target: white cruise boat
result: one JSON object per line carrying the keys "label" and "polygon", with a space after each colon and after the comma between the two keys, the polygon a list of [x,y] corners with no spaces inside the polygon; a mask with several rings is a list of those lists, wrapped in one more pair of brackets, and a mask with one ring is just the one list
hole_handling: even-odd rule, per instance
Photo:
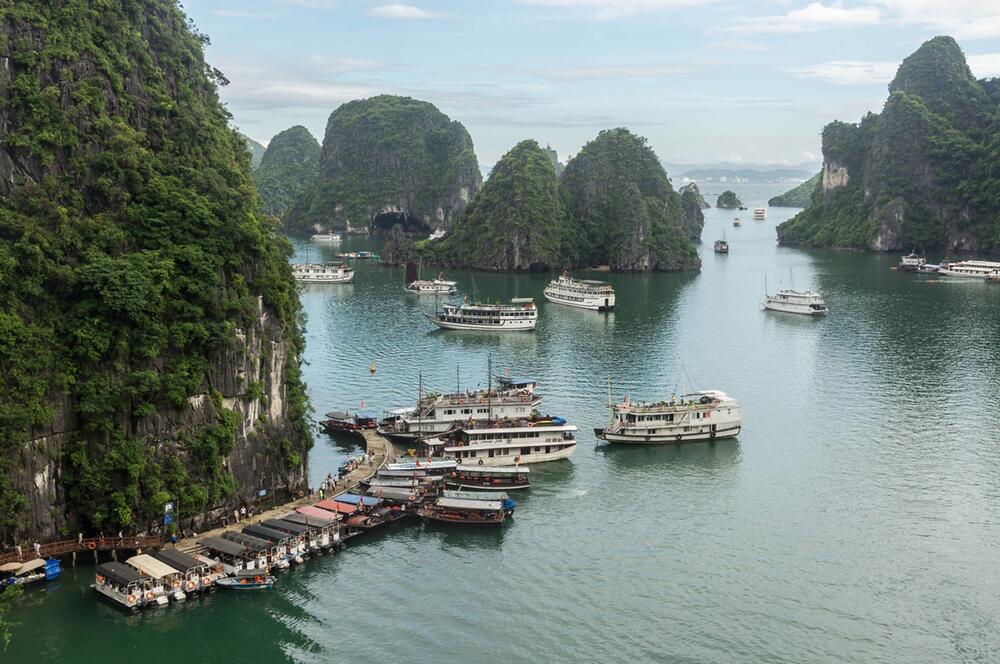
{"label": "white cruise boat", "polygon": [[501,376],[499,380],[499,388],[495,390],[478,390],[439,395],[429,395],[418,400],[417,407],[391,411],[391,416],[380,424],[378,432],[391,440],[404,444],[423,438],[440,435],[451,429],[459,422],[492,417],[515,419],[529,418],[541,403],[542,397],[535,393],[536,384],[534,380]]}
{"label": "white cruise boat", "polygon": [[815,316],[827,314],[829,310],[820,294],[811,291],[803,292],[787,289],[781,289],[773,294],[765,294],[762,303],[764,309],[781,312]]}
{"label": "white cruise boat", "polygon": [[430,235],[428,239],[431,240],[436,240],[441,239],[445,237],[448,232],[442,228],[440,228],[433,231]]}
{"label": "white cruise boat", "polygon": [[985,261],[977,260],[971,260],[952,263],[941,263],[938,273],[945,276],[986,279],[995,273],[1000,272],[1000,262]]}
{"label": "white cruise boat", "polygon": [[575,435],[577,427],[566,422],[562,417],[515,420],[472,421],[448,434],[444,447],[444,453],[456,459],[463,465],[498,466],[514,466],[545,462],[568,458],[575,451],[577,443]]}
{"label": "white cruise boat", "polygon": [[543,291],[545,297],[552,302],[597,311],[611,311],[615,305],[615,293],[612,286],[604,282],[592,280],[578,280],[565,273],[550,282]]}
{"label": "white cruise boat", "polygon": [[464,303],[460,305],[445,303],[439,312],[425,314],[432,322],[442,328],[456,330],[524,331],[534,330],[537,320],[537,309],[532,298],[513,298],[509,304]]}
{"label": "white cruise boat", "polygon": [[292,264],[293,275],[296,280],[303,283],[348,283],[354,278],[354,269],[343,263],[302,263],[300,264]]}
{"label": "white cruise boat", "polygon": [[627,399],[622,403],[612,405],[612,421],[605,429],[595,429],[596,437],[612,443],[637,444],[680,444],[688,442],[706,441],[737,436],[741,429],[741,415],[739,402],[719,390],[704,390],[681,396],[680,400],[663,401],[656,403],[633,403]]}
{"label": "white cruise boat", "polygon": [[902,257],[898,266],[899,271],[922,271],[923,266],[927,264],[927,261],[925,257],[912,251],[911,253]]}
{"label": "white cruise boat", "polygon": [[432,294],[436,295],[447,294],[454,294],[457,290],[457,282],[443,279],[440,273],[437,278],[433,280],[422,280],[418,279],[409,283],[404,287],[407,292],[418,294]]}
{"label": "white cruise boat", "polygon": [[767,216],[767,212],[766,208],[762,207],[756,207],[753,211],[752,217],[753,221],[762,221],[766,220]]}
{"label": "white cruise boat", "polygon": [[340,244],[342,241],[342,236],[332,231],[327,231],[314,234],[310,237],[311,242],[323,244]]}

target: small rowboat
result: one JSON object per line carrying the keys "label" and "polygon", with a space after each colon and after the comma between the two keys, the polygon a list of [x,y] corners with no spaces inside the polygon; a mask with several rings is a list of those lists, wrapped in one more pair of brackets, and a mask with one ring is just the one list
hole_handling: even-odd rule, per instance
{"label": "small rowboat", "polygon": [[225,589],[238,590],[248,590],[269,589],[273,587],[275,581],[275,577],[263,573],[259,570],[240,570],[236,575],[219,579],[215,582],[217,586]]}

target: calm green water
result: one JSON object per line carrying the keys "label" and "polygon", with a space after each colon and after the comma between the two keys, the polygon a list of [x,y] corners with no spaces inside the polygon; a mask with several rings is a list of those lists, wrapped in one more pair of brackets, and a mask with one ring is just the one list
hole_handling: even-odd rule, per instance
{"label": "calm green water", "polygon": [[[580,426],[580,446],[571,460],[533,467],[533,488],[522,496],[514,523],[493,534],[409,524],[285,574],[273,593],[217,596],[132,617],[94,599],[87,588],[93,569],[69,570],[58,585],[26,592],[13,642],[4,662],[193,661],[408,662],[533,661],[790,662],[994,662],[1000,660],[1000,287],[980,283],[946,282],[891,271],[894,257],[778,249],[773,228],[792,211],[771,210],[768,221],[732,228],[733,213],[711,209],[701,249],[705,267],[699,275],[610,275],[619,295],[617,312],[607,316],[544,304],[533,335],[439,332],[420,315],[434,300],[402,293],[402,271],[362,263],[352,286],[310,286],[302,296],[308,315],[308,381],[317,413],[364,404],[379,409],[411,403],[422,371],[425,387],[452,388],[459,368],[463,387],[484,383],[487,353],[498,369],[539,379],[546,409]],[[606,420],[606,380],[612,377],[615,396],[659,398],[675,390],[682,365],[696,387],[723,389],[742,401],[745,429],[739,440],[674,448],[612,448],[597,445],[590,430]],[[789,280],[789,267],[796,287],[815,287],[824,293],[833,313],[821,321],[763,312],[758,305],[766,272],[770,285]],[[545,275],[447,273],[481,297],[542,296]],[[318,434],[310,468],[315,484],[355,447]],[[737,190],[752,207],[783,188],[745,185]],[[725,229],[733,253],[716,257],[710,245]]]}

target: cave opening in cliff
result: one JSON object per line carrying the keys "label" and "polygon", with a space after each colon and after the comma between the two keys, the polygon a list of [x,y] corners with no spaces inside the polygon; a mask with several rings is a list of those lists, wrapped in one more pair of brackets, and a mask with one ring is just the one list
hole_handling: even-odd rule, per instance
{"label": "cave opening in cliff", "polygon": [[422,220],[406,213],[399,213],[394,212],[379,214],[375,216],[372,222],[372,229],[375,231],[388,232],[395,224],[401,224],[404,232],[408,234],[429,234],[432,230],[429,225]]}

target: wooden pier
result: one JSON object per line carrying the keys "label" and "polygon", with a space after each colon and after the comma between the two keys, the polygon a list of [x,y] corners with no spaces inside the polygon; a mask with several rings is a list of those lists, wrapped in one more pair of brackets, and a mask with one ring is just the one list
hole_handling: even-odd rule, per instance
{"label": "wooden pier", "polygon": [[[116,560],[118,550],[130,551],[162,548],[165,539],[159,535],[141,535],[143,536],[80,538],[45,543],[40,545],[42,559],[72,555],[75,563],[77,553],[93,552],[96,561],[98,552],[110,551]],[[336,481],[333,488],[326,497],[333,497],[357,487],[361,481],[372,477],[381,467],[393,460],[395,454],[392,444],[374,430],[363,430],[360,434],[364,437],[366,452],[371,456],[371,463],[359,465],[344,477]],[[319,494],[312,494],[272,508],[251,518],[240,524],[234,524],[200,533],[194,533],[189,537],[178,541],[176,548],[186,552],[198,551],[200,547],[196,540],[205,536],[220,535],[227,530],[251,523],[256,523],[266,519],[277,518],[300,506],[317,502]],[[32,545],[23,546],[20,556],[16,549],[0,553],[0,564],[12,562],[26,562],[37,557]]]}

